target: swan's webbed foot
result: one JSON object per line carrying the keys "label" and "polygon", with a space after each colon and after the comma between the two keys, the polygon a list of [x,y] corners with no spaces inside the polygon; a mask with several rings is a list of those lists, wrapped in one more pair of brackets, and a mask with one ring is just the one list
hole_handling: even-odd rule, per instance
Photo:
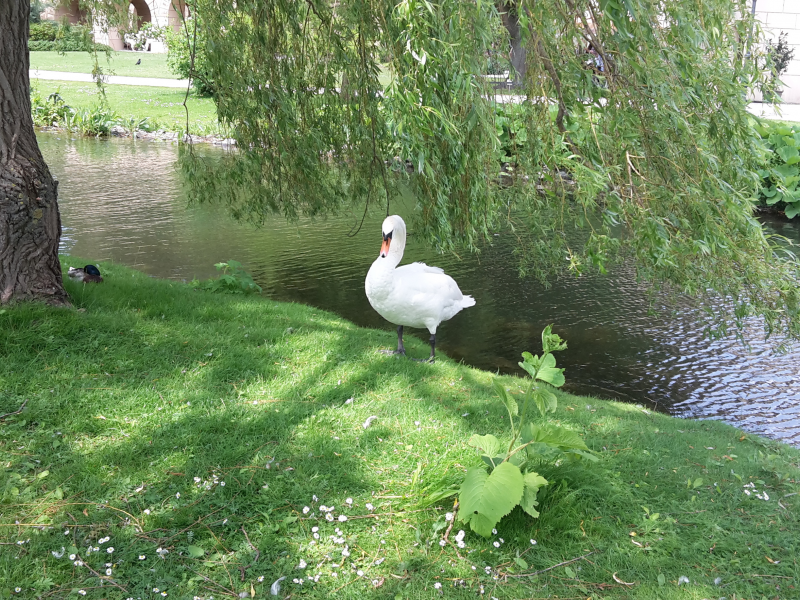
{"label": "swan's webbed foot", "polygon": [[401,355],[405,356],[406,354],[402,338],[403,334],[403,325],[399,326],[397,331],[398,335],[398,345],[397,350],[392,351],[390,350],[381,350],[381,353],[391,355]]}

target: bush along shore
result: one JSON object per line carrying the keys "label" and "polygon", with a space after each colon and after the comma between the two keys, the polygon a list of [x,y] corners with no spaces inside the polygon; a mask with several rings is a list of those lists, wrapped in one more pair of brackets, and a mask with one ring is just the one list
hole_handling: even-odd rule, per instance
{"label": "bush along shore", "polygon": [[[440,354],[435,365],[380,354],[395,343],[395,332],[363,329],[320,309],[268,300],[256,294],[224,294],[209,289],[245,291],[252,286],[193,285],[154,279],[125,267],[102,263],[103,284],[65,282],[74,306],[17,305],[0,308],[0,457],[4,469],[0,485],[0,598],[220,598],[227,597],[362,598],[634,598],[638,599],[797,598],[799,578],[800,451],[714,421],[680,420],[633,405],[572,396],[547,383],[562,383],[552,360],[535,347],[526,359],[532,378],[501,377],[459,364]],[[528,496],[515,508],[498,508],[507,498],[492,498],[488,482],[481,498],[465,498],[465,478],[514,470],[491,464],[526,441],[523,420],[542,431],[555,430],[577,453],[543,445],[521,470],[540,478],[534,504]],[[480,513],[500,520],[482,536],[465,524]],[[426,356],[426,342],[410,337],[406,348],[412,356]],[[472,515],[459,514],[453,493],[460,490],[460,501],[477,507]],[[523,408],[528,395],[545,409]],[[492,436],[503,446],[497,454],[488,448]],[[86,263],[66,257],[63,270]],[[512,450],[510,431],[522,431]],[[560,349],[551,337],[549,352]]]}

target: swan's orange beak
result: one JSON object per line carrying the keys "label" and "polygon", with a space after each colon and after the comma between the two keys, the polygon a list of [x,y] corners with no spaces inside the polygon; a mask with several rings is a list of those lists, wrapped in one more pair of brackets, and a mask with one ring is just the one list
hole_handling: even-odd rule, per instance
{"label": "swan's orange beak", "polygon": [[380,256],[382,259],[388,256],[390,245],[392,238],[392,231],[387,234],[383,234],[383,242],[381,247]]}

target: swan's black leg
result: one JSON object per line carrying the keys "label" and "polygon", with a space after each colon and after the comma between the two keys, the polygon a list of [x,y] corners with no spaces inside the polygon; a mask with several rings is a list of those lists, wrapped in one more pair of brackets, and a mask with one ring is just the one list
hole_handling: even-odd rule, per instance
{"label": "swan's black leg", "polygon": [[436,337],[435,333],[431,334],[430,341],[431,350],[431,354],[429,360],[431,363],[435,362],[435,351]]}
{"label": "swan's black leg", "polygon": [[405,355],[406,354],[403,342],[403,325],[399,325],[397,330],[398,336],[398,346],[396,351],[386,350],[380,352],[387,354],[398,355],[396,354]]}

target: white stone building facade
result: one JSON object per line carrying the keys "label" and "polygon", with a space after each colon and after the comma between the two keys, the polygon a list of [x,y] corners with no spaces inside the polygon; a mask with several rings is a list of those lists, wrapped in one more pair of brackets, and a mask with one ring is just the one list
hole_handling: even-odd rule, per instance
{"label": "white stone building facade", "polygon": [[787,35],[787,41],[794,50],[794,56],[788,67],[787,71],[781,76],[784,90],[782,98],[785,103],[800,103],[800,0],[751,0],[750,9],[755,2],[755,14],[767,38],[777,44],[778,36],[784,31]]}

